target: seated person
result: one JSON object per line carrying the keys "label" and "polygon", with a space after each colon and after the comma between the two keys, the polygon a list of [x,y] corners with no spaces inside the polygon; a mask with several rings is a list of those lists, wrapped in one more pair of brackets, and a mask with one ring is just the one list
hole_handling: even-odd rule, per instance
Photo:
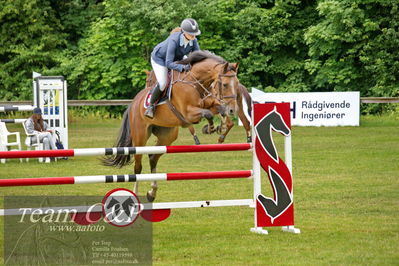
{"label": "seated person", "polygon": [[[54,131],[49,129],[47,123],[43,120],[42,116],[42,112],[40,108],[34,108],[32,116],[28,118],[25,122],[26,129],[29,134],[37,134],[39,138],[39,141],[44,144],[44,149],[47,150],[51,149],[56,150],[57,148],[55,142]],[[35,136],[31,136],[31,143],[34,143],[33,144],[37,142],[37,137]]]}

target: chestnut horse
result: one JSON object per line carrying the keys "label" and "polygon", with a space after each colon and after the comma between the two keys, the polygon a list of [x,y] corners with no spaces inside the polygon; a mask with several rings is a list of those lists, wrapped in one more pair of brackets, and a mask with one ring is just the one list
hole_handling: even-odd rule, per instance
{"label": "chestnut horse", "polygon": [[[201,119],[206,118],[212,124],[213,115],[220,113],[234,113],[238,107],[236,102],[238,82],[236,73],[237,64],[229,63],[222,58],[206,51],[195,51],[187,58],[178,63],[185,64],[192,64],[190,72],[182,72],[172,71],[172,95],[168,104],[157,105],[154,118],[150,119],[144,116],[145,109],[144,104],[151,87],[147,87],[136,95],[124,114],[121,128],[115,147],[145,146],[152,133],[157,137],[157,145],[163,146],[172,144],[177,139],[179,126],[185,127],[199,123]],[[104,165],[121,167],[131,162],[131,157],[126,155],[107,156],[103,161]],[[139,174],[142,170],[142,155],[134,154],[134,173]],[[157,164],[161,154],[153,154],[149,156],[151,173],[155,173]],[[156,198],[157,184],[155,180],[151,185],[151,189],[147,193],[147,200],[152,201]],[[138,188],[137,182],[135,187],[136,193]]]}

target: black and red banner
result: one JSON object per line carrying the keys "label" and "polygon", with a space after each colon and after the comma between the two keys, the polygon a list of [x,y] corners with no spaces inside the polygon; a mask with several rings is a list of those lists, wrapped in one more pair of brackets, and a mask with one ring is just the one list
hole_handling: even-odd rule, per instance
{"label": "black and red banner", "polygon": [[285,162],[280,158],[273,139],[273,132],[277,132],[288,137],[291,133],[290,103],[271,103],[269,104],[254,104],[254,124],[256,137],[255,144],[256,154],[260,163],[261,167],[267,174],[274,193],[273,198],[262,194],[256,195],[256,205],[257,227],[278,226],[287,226],[294,225],[293,187],[292,176]]}

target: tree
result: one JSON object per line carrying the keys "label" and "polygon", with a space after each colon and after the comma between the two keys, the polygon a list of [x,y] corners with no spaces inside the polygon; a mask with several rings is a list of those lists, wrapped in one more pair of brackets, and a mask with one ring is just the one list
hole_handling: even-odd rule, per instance
{"label": "tree", "polygon": [[399,55],[398,51],[399,43],[399,14],[397,1],[336,1],[328,0],[319,3],[317,9],[321,18],[318,23],[308,28],[305,35],[306,43],[309,47],[309,54],[310,58],[306,63],[306,68],[313,76],[313,86],[317,89],[324,88],[341,91],[359,90],[362,96],[399,96]]}
{"label": "tree", "polygon": [[32,71],[39,71],[50,69],[56,65],[55,57],[61,46],[65,47],[66,43],[64,39],[66,35],[61,32],[62,27],[60,23],[52,9],[48,0],[39,1],[35,0],[18,0],[12,1],[4,0],[0,0],[0,28],[1,32],[0,45],[0,98],[4,100],[21,99],[32,99],[32,88],[31,79]]}

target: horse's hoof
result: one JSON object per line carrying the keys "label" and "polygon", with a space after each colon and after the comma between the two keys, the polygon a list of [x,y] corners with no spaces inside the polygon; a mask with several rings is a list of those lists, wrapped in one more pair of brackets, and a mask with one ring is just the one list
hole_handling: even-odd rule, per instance
{"label": "horse's hoof", "polygon": [[217,135],[218,134],[222,134],[222,128],[219,124],[216,128]]}
{"label": "horse's hoof", "polygon": [[197,136],[194,136],[194,140],[196,145],[200,145],[200,142]]}
{"label": "horse's hoof", "polygon": [[148,118],[152,119],[154,118],[154,114],[155,108],[152,106],[148,106],[144,113],[144,115]]}
{"label": "horse's hoof", "polygon": [[148,191],[146,195],[148,202],[153,202],[155,200],[155,196],[152,196],[149,191]]}
{"label": "horse's hoof", "polygon": [[247,143],[251,143],[252,141],[252,137],[250,136],[248,137],[247,138]]}
{"label": "horse's hoof", "polygon": [[210,134],[209,129],[209,125],[207,124],[203,126],[202,131],[203,134]]}

